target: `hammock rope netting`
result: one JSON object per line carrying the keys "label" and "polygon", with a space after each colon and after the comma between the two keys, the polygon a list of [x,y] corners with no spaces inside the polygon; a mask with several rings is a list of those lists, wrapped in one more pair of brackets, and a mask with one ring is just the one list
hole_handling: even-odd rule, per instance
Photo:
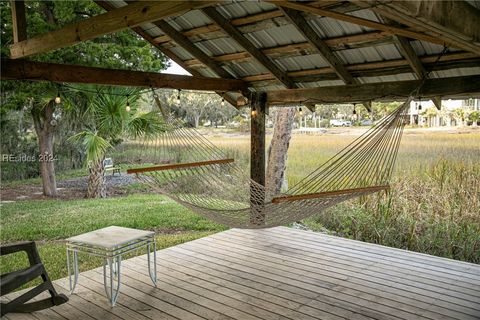
{"label": "hammock rope netting", "polygon": [[384,118],[338,153],[284,193],[276,195],[267,195],[264,187],[249,178],[249,173],[197,131],[169,114],[156,95],[154,95],[156,103],[166,124],[165,132],[144,142],[141,151],[132,156],[132,167],[127,172],[135,175],[154,190],[169,197],[192,210],[214,221],[231,227],[246,228],[262,228],[288,224],[321,212],[327,208],[350,199],[389,189],[389,182],[399,147],[410,99]]}

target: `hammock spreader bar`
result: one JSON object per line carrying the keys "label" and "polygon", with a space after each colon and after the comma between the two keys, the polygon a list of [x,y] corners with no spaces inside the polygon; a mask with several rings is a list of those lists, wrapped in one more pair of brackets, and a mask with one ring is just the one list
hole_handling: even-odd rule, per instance
{"label": "hammock spreader bar", "polygon": [[285,202],[289,202],[303,200],[314,199],[331,196],[342,195],[353,193],[364,193],[376,192],[384,190],[389,190],[391,186],[387,185],[379,186],[347,189],[331,191],[322,192],[306,194],[294,195],[288,196],[284,196],[273,198],[271,202],[276,204]]}
{"label": "hammock spreader bar", "polygon": [[199,162],[183,163],[170,164],[157,166],[137,168],[128,169],[127,172],[128,174],[132,174],[148,172],[156,171],[169,170],[180,169],[184,169],[193,167],[197,167],[217,164],[221,164],[230,163],[234,162],[234,159],[219,159],[217,160],[203,161]]}

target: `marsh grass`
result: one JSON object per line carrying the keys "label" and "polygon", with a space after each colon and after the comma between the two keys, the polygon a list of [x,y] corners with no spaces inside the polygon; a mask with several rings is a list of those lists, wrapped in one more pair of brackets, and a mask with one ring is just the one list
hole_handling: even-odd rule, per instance
{"label": "marsh grass", "polygon": [[[330,232],[344,237],[466,261],[480,263],[480,131],[450,131],[410,130],[406,129],[401,145],[393,178],[391,192],[386,195],[382,193],[350,201],[336,206],[302,222],[310,228]],[[296,183],[360,134],[354,130],[351,134],[303,135],[294,135],[290,145],[287,169],[287,176],[290,187]],[[213,137],[214,143],[233,154],[243,154],[238,159],[248,159],[249,136],[224,139],[220,137]]]}

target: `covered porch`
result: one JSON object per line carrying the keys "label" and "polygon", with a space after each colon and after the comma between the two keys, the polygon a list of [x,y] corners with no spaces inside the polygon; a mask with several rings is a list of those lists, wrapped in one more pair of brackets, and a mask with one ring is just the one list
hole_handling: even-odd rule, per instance
{"label": "covered porch", "polygon": [[[261,230],[247,230],[233,229],[157,252],[158,288],[152,287],[147,269],[146,256],[139,256],[125,261],[122,267],[122,286],[117,305],[111,308],[105,295],[101,268],[81,273],[75,293],[67,304],[30,314],[7,314],[6,319],[222,319],[451,319],[480,319],[480,266],[473,264],[360,242],[322,234],[282,227]],[[68,292],[68,279],[61,279],[54,282],[59,291]]]}

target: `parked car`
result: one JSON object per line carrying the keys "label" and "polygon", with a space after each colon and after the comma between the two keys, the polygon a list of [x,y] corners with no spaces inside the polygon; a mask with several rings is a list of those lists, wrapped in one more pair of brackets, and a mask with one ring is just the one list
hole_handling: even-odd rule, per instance
{"label": "parked car", "polygon": [[330,120],[330,125],[334,127],[348,127],[352,125],[351,121],[345,120],[334,119]]}

